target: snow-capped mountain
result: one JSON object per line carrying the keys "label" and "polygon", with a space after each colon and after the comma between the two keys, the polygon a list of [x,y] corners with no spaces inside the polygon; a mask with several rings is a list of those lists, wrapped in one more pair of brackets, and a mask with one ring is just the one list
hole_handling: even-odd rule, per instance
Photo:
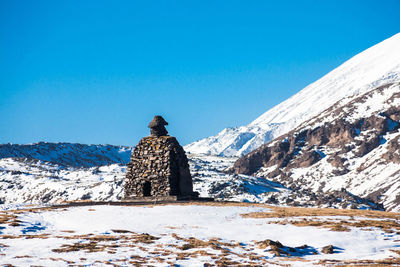
{"label": "snow-capped mountain", "polygon": [[351,193],[374,201],[383,204],[387,210],[400,211],[400,82],[393,82],[382,86],[379,86],[359,96],[343,98],[331,107],[287,133],[243,156],[234,165],[233,172],[261,176],[278,182],[292,188],[300,187],[304,190],[309,189],[310,192],[327,192],[344,188]]}
{"label": "snow-capped mountain", "polygon": [[217,135],[200,140],[185,146],[185,150],[192,153],[200,153],[227,156],[239,156],[248,153],[279,136],[286,133],[330,107],[340,100],[350,100],[357,96],[362,95],[380,86],[400,81],[400,33],[390,38],[385,40],[355,56],[317,81],[311,84],[292,97],[264,113],[248,125],[235,128],[226,128]]}

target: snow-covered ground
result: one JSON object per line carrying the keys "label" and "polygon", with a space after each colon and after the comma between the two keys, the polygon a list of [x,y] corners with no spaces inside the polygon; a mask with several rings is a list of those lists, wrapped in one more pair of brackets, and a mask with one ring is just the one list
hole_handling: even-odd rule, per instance
{"label": "snow-covered ground", "polygon": [[[0,162],[0,200],[6,204],[19,203],[56,203],[79,200],[110,201],[115,201],[123,198],[123,183],[126,172],[126,166],[117,164],[84,168],[62,167],[57,164],[31,159],[3,158]],[[189,155],[189,161],[194,183],[194,190],[200,193],[200,197],[214,197],[220,200],[256,202],[266,202],[270,197],[271,192],[283,193],[282,197],[286,196],[290,191],[279,184],[251,176],[226,174],[223,171],[231,167],[236,159],[204,155]]]}
{"label": "snow-covered ground", "polygon": [[[67,167],[56,164],[34,159],[18,158],[2,158],[0,162],[0,203],[11,204],[21,204],[62,203],[68,201],[84,200],[101,201],[117,201],[123,199],[124,181],[126,170],[126,165],[114,164],[84,168],[82,167]],[[278,205],[333,207],[339,208],[354,205],[358,208],[376,208],[366,203],[353,198],[337,198],[332,195],[333,202],[323,202],[317,205],[318,196],[309,195],[309,192],[289,189],[280,184],[267,179],[244,175],[229,174],[224,171],[231,167],[237,158],[222,157],[207,155],[188,154],[190,169],[193,179],[194,190],[200,193],[200,197],[212,197],[220,201],[229,201],[267,203]],[[323,196],[329,196],[328,192]]]}
{"label": "snow-covered ground", "polygon": [[85,168],[64,167],[43,161],[11,158],[0,159],[0,200],[6,204],[17,203],[53,203],[83,199],[102,200],[112,201],[123,198],[123,188],[122,184],[125,177],[126,166],[115,164]]}
{"label": "snow-covered ground", "polygon": [[[323,221],[326,223],[350,221],[356,223],[366,219],[362,213],[358,217],[340,215],[336,216],[288,217],[259,218],[251,214],[268,214],[272,212],[271,208],[262,205],[204,204],[199,203],[191,205],[100,206],[8,210],[0,211],[0,263],[20,266],[33,265],[56,266],[81,265],[100,266],[111,264],[126,266],[136,264],[150,266],[166,266],[176,264],[180,266],[204,266],[204,264],[237,265],[251,264],[272,266],[282,264],[289,264],[295,266],[306,266],[328,262],[334,264],[348,261],[388,260],[394,263],[398,254],[393,251],[399,249],[399,234],[387,229],[366,225],[334,230],[319,226],[297,226],[288,219],[302,221],[306,219]],[[399,227],[397,217],[384,218],[383,214],[381,218],[368,216],[368,222],[392,221],[394,228]],[[333,254],[322,253],[323,247],[333,245]],[[305,209],[305,216],[312,209]]]}
{"label": "snow-covered ground", "polygon": [[342,99],[349,101],[379,86],[400,81],[400,32],[353,57],[320,79],[306,87],[292,97],[269,110],[247,125],[234,128],[226,128],[216,135],[192,143],[185,146],[185,150],[190,152],[228,156],[239,156],[250,152],[279,136],[286,133],[330,107]]}
{"label": "snow-covered ground", "polygon": [[200,193],[200,197],[212,197],[218,200],[244,202],[248,202],[263,203],[268,202],[272,195],[279,197],[282,201],[290,195],[291,191],[280,184],[272,182],[267,179],[244,175],[238,175],[225,173],[224,171],[232,167],[237,158],[233,157],[221,157],[209,155],[205,155],[189,154],[189,160],[191,173],[193,177],[194,186],[194,190]]}

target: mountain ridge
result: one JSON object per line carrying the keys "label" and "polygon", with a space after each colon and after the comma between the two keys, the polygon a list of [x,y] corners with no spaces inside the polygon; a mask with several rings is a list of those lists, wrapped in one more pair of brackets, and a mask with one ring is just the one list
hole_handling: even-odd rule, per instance
{"label": "mountain ridge", "polygon": [[339,102],[287,133],[263,145],[257,149],[243,156],[236,161],[232,170],[233,172],[267,178],[280,183],[289,188],[300,187],[304,190],[308,189],[312,192],[327,192],[344,188],[352,194],[369,199],[384,205],[387,210],[400,211],[400,200],[397,196],[400,192],[400,107],[400,82],[394,82],[373,89],[358,97]]}
{"label": "mountain ridge", "polygon": [[185,146],[185,150],[191,153],[200,153],[224,156],[240,156],[250,152],[265,143],[287,132],[321,112],[338,101],[347,97],[362,94],[380,85],[400,80],[400,37],[399,33],[369,48],[353,57],[315,82],[309,85],[293,96],[272,108],[247,125],[233,128],[226,128],[216,135],[192,143]]}
{"label": "mountain ridge", "polygon": [[37,142],[39,143],[23,144],[0,144],[0,158],[23,158],[41,160],[47,162],[54,163],[60,166],[67,167],[92,167],[113,164],[127,164],[129,161],[132,148],[126,146],[104,145],[97,145],[61,142],[56,143],[46,142]]}

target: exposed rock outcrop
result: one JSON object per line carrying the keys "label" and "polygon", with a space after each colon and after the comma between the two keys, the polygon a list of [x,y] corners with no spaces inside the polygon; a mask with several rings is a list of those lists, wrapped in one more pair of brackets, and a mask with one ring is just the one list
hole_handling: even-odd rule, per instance
{"label": "exposed rock outcrop", "polygon": [[[304,188],[313,188],[314,193],[318,188],[324,192],[331,190],[338,190],[340,185],[354,194],[366,197],[377,191],[382,195],[389,194],[389,188],[382,191],[385,183],[393,183],[400,188],[400,96],[400,85],[396,83],[379,87],[343,105],[339,102],[319,115],[301,125],[292,131],[262,146],[258,149],[238,159],[230,171],[237,174],[257,175],[278,181],[289,187],[295,184],[304,184]],[[392,164],[390,169],[372,174],[377,170],[376,167],[382,168],[383,164]],[[383,204],[389,196],[374,199]],[[371,187],[361,187],[360,185],[366,182],[370,183]]]}

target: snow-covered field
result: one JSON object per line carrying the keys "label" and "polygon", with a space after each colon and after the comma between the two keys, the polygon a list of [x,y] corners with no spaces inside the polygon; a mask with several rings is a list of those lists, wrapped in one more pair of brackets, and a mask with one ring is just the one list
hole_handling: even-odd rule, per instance
{"label": "snow-covered field", "polygon": [[[180,266],[207,266],[206,263],[219,266],[249,264],[274,266],[281,264],[300,266],[347,263],[400,263],[397,258],[400,244],[399,225],[400,214],[368,211],[336,211],[294,208],[280,208],[249,204],[196,203],[190,204],[131,206],[93,206],[54,208],[42,208],[22,207],[0,211],[0,261],[2,265],[10,264],[21,266],[33,265],[58,266],[78,265],[95,266],[113,265],[120,266],[142,265],[151,266],[166,266],[176,264]],[[324,253],[329,245],[333,246],[330,254]]]}

